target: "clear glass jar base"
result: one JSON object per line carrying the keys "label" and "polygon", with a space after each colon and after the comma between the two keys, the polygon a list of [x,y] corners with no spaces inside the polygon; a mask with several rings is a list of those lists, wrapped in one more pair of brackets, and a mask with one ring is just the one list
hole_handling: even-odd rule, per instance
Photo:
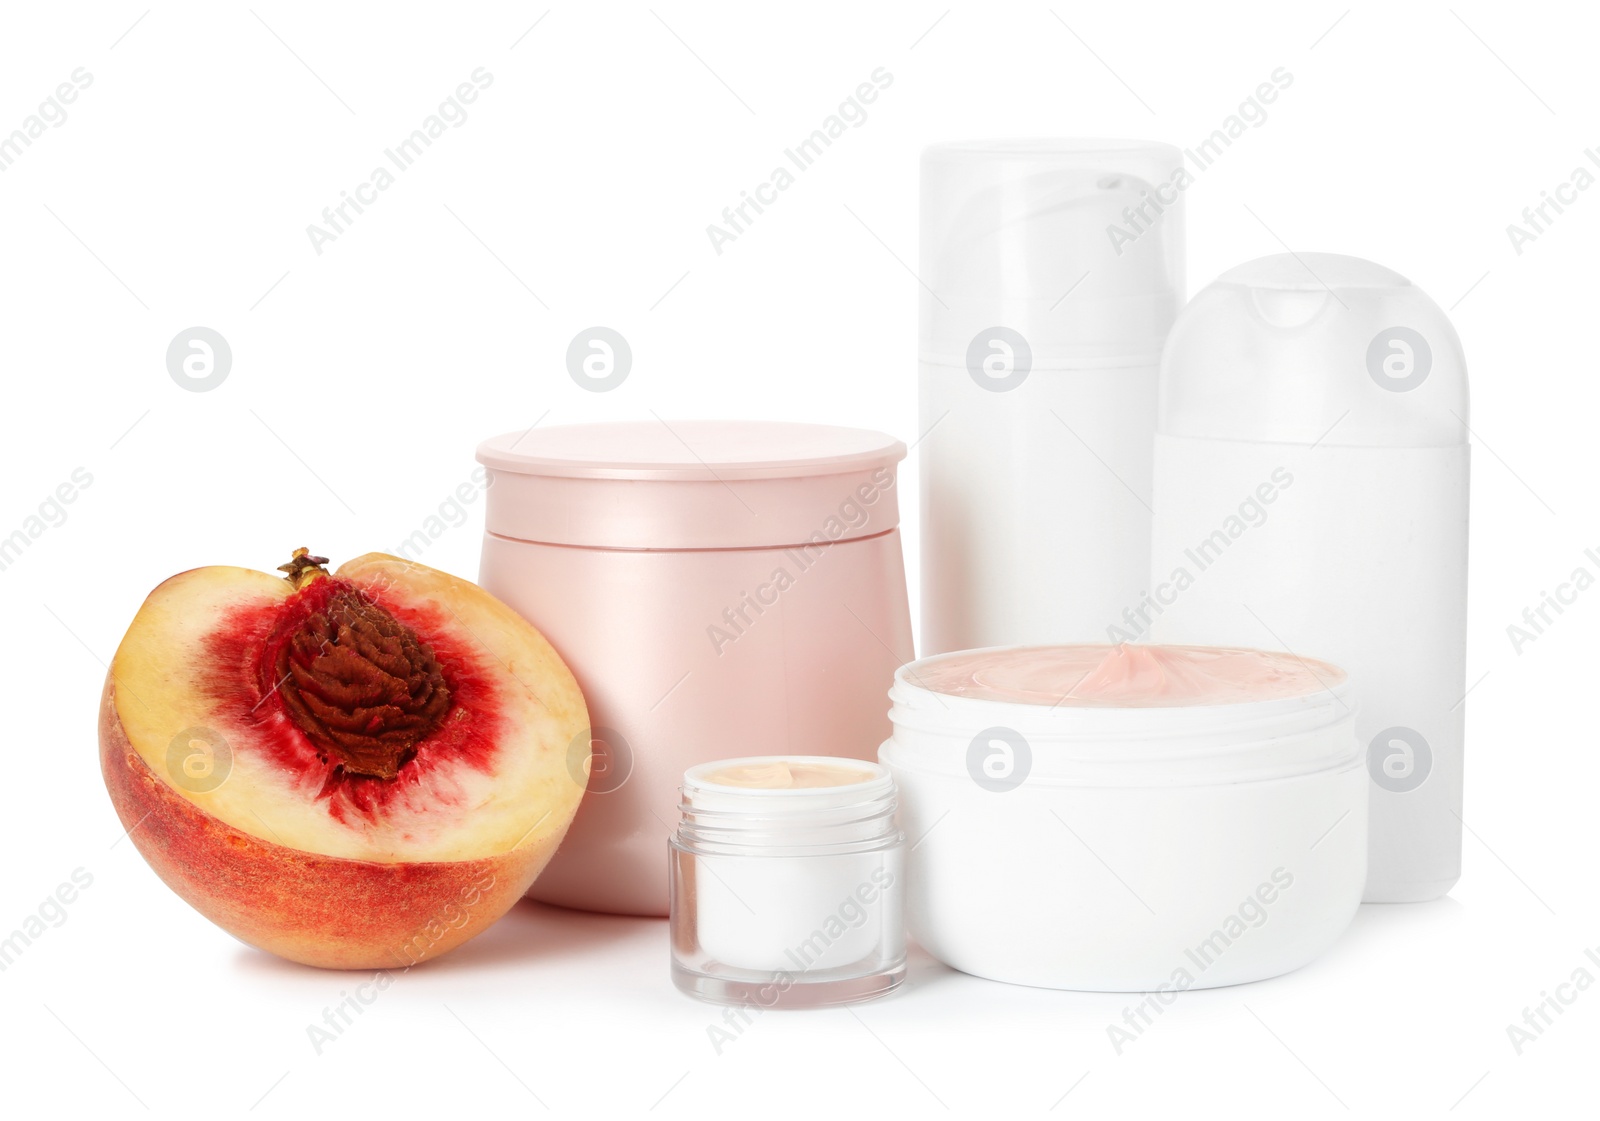
{"label": "clear glass jar base", "polygon": [[807,978],[803,975],[769,974],[751,978],[738,978],[694,972],[674,962],[672,968],[673,982],[680,991],[709,1003],[746,1007],[792,1009],[831,1007],[868,1001],[890,993],[902,983],[908,970],[903,959],[893,965],[862,976],[839,978]]}

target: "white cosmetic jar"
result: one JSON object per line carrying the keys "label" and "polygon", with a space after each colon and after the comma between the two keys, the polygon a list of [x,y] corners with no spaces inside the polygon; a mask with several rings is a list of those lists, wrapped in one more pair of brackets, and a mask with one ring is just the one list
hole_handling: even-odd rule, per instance
{"label": "white cosmetic jar", "polygon": [[907,972],[902,897],[904,835],[896,821],[896,791],[887,769],[875,763],[820,756],[769,756],[716,761],[691,767],[683,776],[680,824],[669,841],[672,976],[679,990],[714,1003],[793,1008],[855,1003],[891,992]]}
{"label": "white cosmetic jar", "polygon": [[[933,957],[963,972],[1010,983],[1091,991],[1161,991],[1223,986],[1267,978],[1298,968],[1329,947],[1349,923],[1361,900],[1366,870],[1367,780],[1353,726],[1354,705],[1342,670],[1297,658],[1316,680],[1310,692],[1225,703],[1079,703],[1036,695],[1024,702],[950,693],[924,686],[951,659],[973,658],[969,650],[903,665],[890,692],[894,733],[879,751],[900,792],[901,823],[909,838],[905,900],[908,931]],[[1232,650],[1219,652],[1282,659],[1291,655]]]}

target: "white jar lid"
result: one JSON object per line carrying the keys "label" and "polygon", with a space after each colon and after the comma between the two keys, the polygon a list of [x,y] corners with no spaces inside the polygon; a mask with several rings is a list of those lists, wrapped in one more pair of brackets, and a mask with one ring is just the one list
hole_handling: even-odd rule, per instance
{"label": "white jar lid", "polygon": [[1019,333],[1027,343],[1033,370],[1154,362],[1181,301],[1184,282],[1182,190],[1190,181],[1177,147],[1145,141],[1042,139],[943,143],[924,150],[921,169],[921,346],[923,362],[965,367],[973,341],[998,326]]}
{"label": "white jar lid", "polygon": [[1177,318],[1162,355],[1158,431],[1175,436],[1326,446],[1403,447],[1452,446],[1467,443],[1468,397],[1465,362],[1460,340],[1443,310],[1405,277],[1373,262],[1336,254],[1286,253],[1256,259],[1225,272],[1195,296]]}

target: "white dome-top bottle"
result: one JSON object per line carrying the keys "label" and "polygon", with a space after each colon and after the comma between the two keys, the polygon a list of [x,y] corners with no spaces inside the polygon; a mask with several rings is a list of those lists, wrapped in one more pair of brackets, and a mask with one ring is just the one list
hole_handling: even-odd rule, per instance
{"label": "white dome-top bottle", "polygon": [[938,144],[922,158],[920,383],[922,516],[923,654],[1007,644],[1104,641],[1105,628],[1142,586],[1148,557],[1150,464],[1159,351],[1181,301],[1183,286],[1182,190],[1190,184],[1178,149],[1158,143],[1109,140],[1020,140]]}
{"label": "white dome-top bottle", "polygon": [[1350,674],[1370,785],[1369,902],[1417,902],[1445,895],[1460,876],[1469,450],[1467,377],[1459,338],[1441,309],[1405,278],[1370,261],[1310,253],[1267,256],[1228,271],[1194,297],[1175,323],[1162,358],[1153,488],[1153,562],[1148,590],[1124,615],[1120,637],[1272,647],[1336,663]]}

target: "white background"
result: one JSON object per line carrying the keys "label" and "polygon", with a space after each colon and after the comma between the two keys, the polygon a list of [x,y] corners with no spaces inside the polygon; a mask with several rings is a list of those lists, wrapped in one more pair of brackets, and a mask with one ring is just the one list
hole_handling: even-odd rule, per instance
{"label": "white background", "polygon": [[[665,6],[508,4],[423,12],[261,0],[259,5],[8,5],[0,21],[0,134],[10,132],[80,66],[93,83],[0,177],[0,361],[6,374],[0,536],[11,533],[80,466],[94,481],[0,578],[8,770],[0,784],[0,935],[21,924],[77,867],[94,876],[66,916],[0,974],[0,1110],[285,1116],[513,1111],[806,1114],[969,1110],[1240,1115],[1531,1115],[1593,1103],[1600,992],[1587,990],[1519,1056],[1505,1030],[1600,949],[1593,713],[1600,592],[1589,592],[1518,654],[1505,629],[1600,546],[1593,492],[1595,262],[1600,190],[1588,191],[1518,256],[1505,230],[1600,145],[1590,13],[1578,5],[994,5]],[[291,966],[239,945],[168,892],[120,833],[96,764],[94,714],[105,663],[147,590],[175,571],[212,562],[271,568],[300,543],[338,559],[399,544],[471,475],[475,442],[509,428],[597,419],[769,417],[862,425],[915,439],[916,154],[929,141],[987,135],[1133,135],[1195,145],[1279,66],[1294,83],[1187,193],[1190,291],[1233,263],[1290,247],[1367,256],[1400,270],[1454,312],[1472,368],[1474,440],[1465,875],[1450,899],[1419,907],[1364,907],[1344,941],[1298,974],[1242,988],[1187,994],[1119,1057],[1105,1031],[1134,998],[1027,990],[956,975],[919,956],[901,994],[851,1010],[764,1015],[718,1055],[706,1036],[719,1013],[670,987],[663,924],[521,906],[473,945],[401,979],[319,1056],[306,1031],[361,978]],[[705,229],[879,66],[894,78],[869,113],[719,257]],[[494,77],[471,111],[319,256],[305,231],[479,66]],[[625,333],[636,360],[623,386],[593,394],[570,380],[562,358],[573,334],[597,322]],[[234,351],[228,380],[205,394],[176,386],[163,361],[173,336],[197,324],[222,332]],[[481,500],[420,559],[469,578],[476,572]],[[901,494],[916,596],[915,451]]]}

